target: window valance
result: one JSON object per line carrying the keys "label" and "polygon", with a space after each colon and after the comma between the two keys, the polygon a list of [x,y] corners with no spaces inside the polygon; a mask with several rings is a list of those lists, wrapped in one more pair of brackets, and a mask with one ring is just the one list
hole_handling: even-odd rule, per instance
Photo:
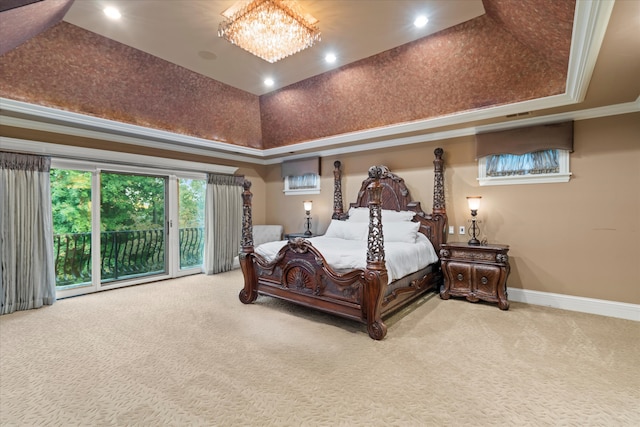
{"label": "window valance", "polygon": [[0,152],[0,169],[31,171],[34,172],[50,172],[51,157],[47,156],[43,156],[24,154],[9,152]]}
{"label": "window valance", "polygon": [[508,154],[512,154],[519,155],[543,150],[554,149],[573,151],[573,121],[567,122],[512,129],[501,131],[476,134],[476,158],[478,159],[489,155]]}
{"label": "window valance", "polygon": [[282,178],[289,176],[301,176],[305,175],[312,174],[320,175],[320,157],[311,157],[307,158],[285,161],[282,164]]}
{"label": "window valance", "polygon": [[207,180],[208,184],[222,185],[235,186],[242,186],[244,179],[244,175],[231,175],[225,174],[207,173]]}

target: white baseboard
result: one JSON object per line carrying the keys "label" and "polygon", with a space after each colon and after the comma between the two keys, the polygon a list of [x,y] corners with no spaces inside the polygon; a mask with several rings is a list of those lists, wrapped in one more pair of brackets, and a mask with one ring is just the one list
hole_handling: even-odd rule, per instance
{"label": "white baseboard", "polygon": [[627,303],[596,299],[559,294],[513,288],[508,288],[508,300],[516,302],[521,302],[536,305],[546,306],[554,308],[600,315],[636,321],[640,321],[640,305]]}

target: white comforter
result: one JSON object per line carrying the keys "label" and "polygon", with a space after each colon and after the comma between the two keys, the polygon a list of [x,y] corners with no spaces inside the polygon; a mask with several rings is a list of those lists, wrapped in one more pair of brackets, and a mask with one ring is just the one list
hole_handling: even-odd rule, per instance
{"label": "white comforter", "polygon": [[[385,257],[389,283],[425,267],[439,259],[430,241],[423,235],[419,233],[416,243],[394,242],[384,242]],[[360,240],[349,240],[327,237],[316,237],[308,239],[312,244],[325,258],[328,263],[335,271],[355,269],[364,269],[366,265],[367,242]],[[261,244],[254,251],[269,261],[273,260],[281,248],[286,245],[288,241],[278,241]]]}

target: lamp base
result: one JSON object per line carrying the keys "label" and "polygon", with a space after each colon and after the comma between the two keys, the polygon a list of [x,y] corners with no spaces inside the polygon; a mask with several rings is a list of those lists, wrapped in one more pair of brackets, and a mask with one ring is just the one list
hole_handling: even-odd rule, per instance
{"label": "lamp base", "polygon": [[312,236],[311,226],[311,222],[310,211],[306,211],[306,219],[304,236],[308,237],[311,236]]}
{"label": "lamp base", "polygon": [[468,243],[469,245],[478,246],[482,243],[478,240],[479,239],[473,238],[468,241]]}

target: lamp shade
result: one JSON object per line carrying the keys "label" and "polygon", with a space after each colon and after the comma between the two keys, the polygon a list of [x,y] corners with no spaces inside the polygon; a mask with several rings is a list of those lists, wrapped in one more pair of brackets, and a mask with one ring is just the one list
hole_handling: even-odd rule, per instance
{"label": "lamp shade", "polygon": [[479,208],[480,204],[481,196],[468,196],[467,198],[469,209],[473,211],[477,211]]}
{"label": "lamp shade", "polygon": [[303,203],[305,212],[306,211],[311,211],[312,207],[312,201],[304,201]]}

